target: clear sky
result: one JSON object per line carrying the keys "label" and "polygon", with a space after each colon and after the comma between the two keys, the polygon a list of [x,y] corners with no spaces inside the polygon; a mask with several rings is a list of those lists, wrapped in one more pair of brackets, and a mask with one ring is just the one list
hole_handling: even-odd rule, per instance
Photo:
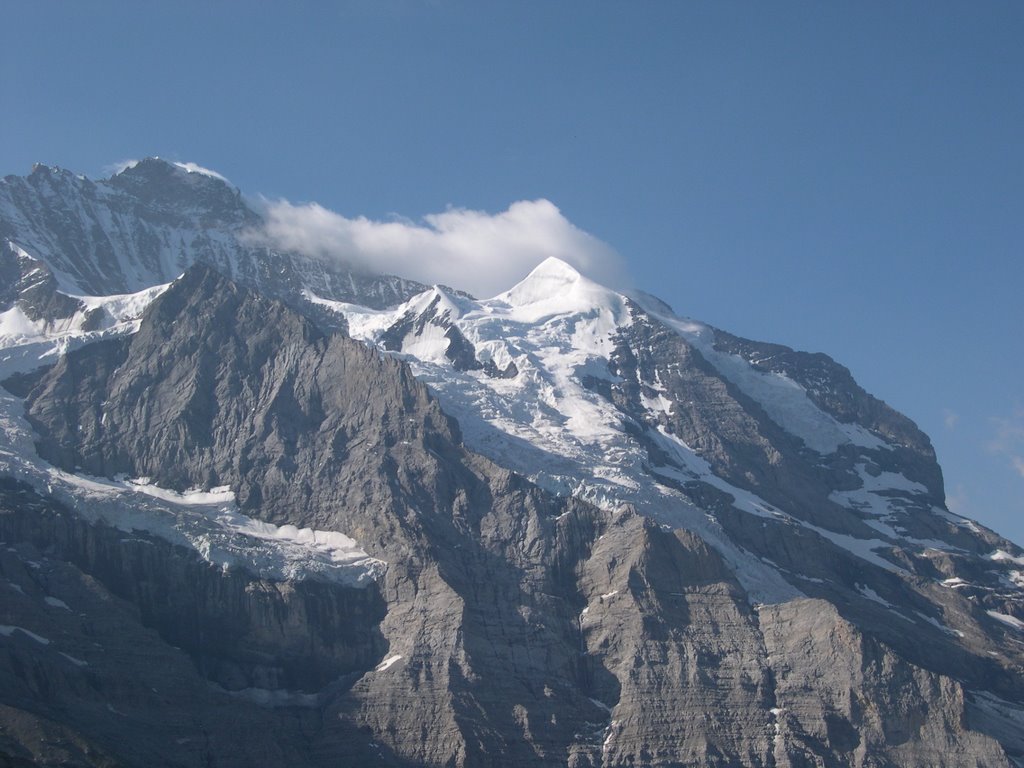
{"label": "clear sky", "polygon": [[36,161],[98,177],[117,160],[153,155],[198,163],[221,172],[248,194],[319,203],[346,216],[421,218],[453,206],[499,213],[518,200],[549,199],[574,225],[613,246],[625,258],[635,284],[667,300],[677,311],[749,337],[827,353],[848,366],[867,389],[917,421],[936,444],[953,507],[1024,544],[1024,4],[1017,2],[524,2],[369,0],[362,2],[64,2],[0,0],[0,174],[25,174]]}

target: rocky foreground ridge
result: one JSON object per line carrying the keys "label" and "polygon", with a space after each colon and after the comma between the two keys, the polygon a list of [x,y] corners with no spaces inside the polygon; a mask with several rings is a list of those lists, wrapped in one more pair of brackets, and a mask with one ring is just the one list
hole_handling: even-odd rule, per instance
{"label": "rocky foreground ridge", "polygon": [[152,159],[100,183],[48,168],[0,181],[0,375],[0,754],[10,765],[436,765],[1007,766],[1024,763],[1024,552],[980,525],[948,513],[930,442],[912,423],[865,392],[831,359],[748,341],[679,317],[651,297],[618,295],[555,259],[502,296],[483,301],[446,289],[357,273],[251,244],[259,214],[223,181]]}

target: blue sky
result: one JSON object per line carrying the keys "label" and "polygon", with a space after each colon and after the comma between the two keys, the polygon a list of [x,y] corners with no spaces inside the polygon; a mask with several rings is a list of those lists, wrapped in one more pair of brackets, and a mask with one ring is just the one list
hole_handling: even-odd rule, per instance
{"label": "blue sky", "polygon": [[217,169],[248,194],[319,203],[346,216],[421,218],[452,206],[500,213],[517,201],[547,198],[577,227],[612,245],[626,261],[635,284],[668,300],[678,311],[746,336],[830,354],[848,367],[866,388],[918,422],[935,442],[954,507],[1024,544],[1024,252],[1024,5],[1010,2],[731,3],[483,2],[450,1],[85,3],[3,0],[4,40],[0,47],[0,174],[27,172],[38,161],[97,176],[118,160],[156,154]]}

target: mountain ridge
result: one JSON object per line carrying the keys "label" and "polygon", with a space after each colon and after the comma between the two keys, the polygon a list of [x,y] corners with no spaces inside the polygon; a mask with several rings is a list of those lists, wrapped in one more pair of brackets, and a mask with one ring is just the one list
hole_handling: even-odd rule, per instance
{"label": "mountain ridge", "polygon": [[[224,181],[157,160],[128,169],[119,194],[152,219],[193,221],[204,233],[186,253],[184,275],[148,286],[136,298],[68,296],[54,275],[91,248],[80,227],[96,213],[68,202],[92,182],[48,169],[34,170],[38,189],[62,183],[68,192],[50,208],[81,217],[73,226],[16,201],[14,176],[0,184],[0,221],[11,288],[0,296],[3,394],[0,474],[17,481],[0,501],[10,594],[39,594],[39,567],[71,581],[94,579],[138,611],[153,654],[179,653],[214,690],[201,706],[223,714],[241,697],[279,727],[307,764],[608,765],[1008,765],[1024,756],[1016,725],[1024,723],[1024,551],[945,508],[941,472],[928,439],[913,423],[867,393],[831,358],[743,339],[675,315],[662,303],[602,287],[553,258],[509,291],[486,300],[408,282],[312,271],[299,255],[246,250],[221,208],[241,199]],[[161,707],[147,701],[119,743],[82,713],[115,700],[73,677],[53,647],[84,655],[82,630],[65,623],[57,641],[46,606],[19,598],[5,606],[3,645],[18,661],[3,665],[10,750],[29,750],[29,735],[65,712],[63,750],[85,739],[98,753],[148,755],[142,722]],[[175,634],[189,601],[156,611],[146,584],[188,585],[209,607],[185,637]],[[231,599],[238,630],[209,646],[219,594]],[[231,243],[263,266],[210,263],[208,243]],[[359,606],[358,634],[336,639],[343,605]],[[34,663],[48,682],[34,686],[17,670]],[[225,744],[237,738],[220,715],[211,715]],[[126,691],[121,674],[106,666],[99,678]],[[205,759],[235,765],[223,749],[208,748]],[[262,627],[271,611],[286,618],[273,633]],[[127,264],[139,254],[127,248],[105,265]],[[118,537],[133,531],[148,544],[118,544]],[[181,764],[196,764],[205,753],[181,751]],[[175,724],[160,739],[192,738]],[[298,666],[296,648],[315,650]],[[260,764],[282,764],[270,751]]]}

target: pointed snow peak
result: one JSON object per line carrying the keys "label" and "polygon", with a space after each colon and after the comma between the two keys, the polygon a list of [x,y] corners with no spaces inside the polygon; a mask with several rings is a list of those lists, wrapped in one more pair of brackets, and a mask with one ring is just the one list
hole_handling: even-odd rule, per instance
{"label": "pointed snow peak", "polygon": [[440,317],[446,314],[449,319],[457,319],[463,315],[465,301],[460,300],[450,292],[452,290],[440,285],[436,285],[411,298],[404,306],[404,311],[417,316],[427,314],[431,317]]}
{"label": "pointed snow peak", "polygon": [[502,299],[513,305],[525,305],[557,298],[585,279],[576,269],[566,262],[556,257],[549,257],[530,272],[528,276],[508,291],[501,295]]}
{"label": "pointed snow peak", "polygon": [[586,279],[577,269],[567,262],[557,257],[548,257],[531,271],[530,273],[519,285],[530,283],[539,286],[546,286],[552,290],[556,291],[562,288]]}
{"label": "pointed snow peak", "polygon": [[613,323],[625,322],[628,316],[626,301],[622,295],[589,279],[563,260],[556,258],[548,258],[537,267],[523,280],[508,291],[480,304],[500,307],[518,320],[526,322],[539,322],[551,317],[598,313],[605,313]]}
{"label": "pointed snow peak", "polygon": [[461,317],[465,310],[467,305],[467,301],[458,295],[451,289],[446,286],[438,284],[433,286],[431,290],[436,297],[440,311],[447,311],[452,319]]}
{"label": "pointed snow peak", "polygon": [[573,281],[577,280],[582,276],[580,272],[567,262],[557,257],[548,257],[530,272],[529,277],[541,277]]}

